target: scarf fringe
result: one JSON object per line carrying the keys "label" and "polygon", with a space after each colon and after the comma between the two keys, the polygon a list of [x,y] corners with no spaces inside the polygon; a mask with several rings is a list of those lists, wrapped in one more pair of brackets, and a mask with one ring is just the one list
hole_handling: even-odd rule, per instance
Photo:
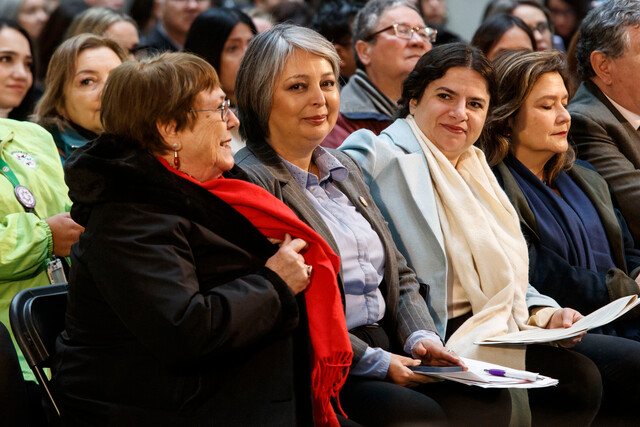
{"label": "scarf fringe", "polygon": [[316,425],[321,426],[338,426],[339,424],[333,408],[331,404],[331,398],[335,397],[338,408],[343,416],[346,416],[339,403],[339,392],[347,378],[348,370],[351,364],[353,354],[348,352],[344,352],[335,354],[317,361],[312,372],[312,386],[314,393],[315,419]]}

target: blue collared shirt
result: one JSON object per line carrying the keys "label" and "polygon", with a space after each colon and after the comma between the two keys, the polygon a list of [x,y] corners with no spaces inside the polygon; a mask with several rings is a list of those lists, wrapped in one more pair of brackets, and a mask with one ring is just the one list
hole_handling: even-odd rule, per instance
{"label": "blue collared shirt", "polygon": [[[334,181],[343,183],[348,177],[349,172],[338,160],[322,147],[317,147],[313,153],[313,159],[319,171],[319,177],[304,170],[281,158],[283,162],[330,230],[339,250],[342,267],[346,307],[346,322],[349,330],[359,326],[377,323],[384,317],[386,306],[379,285],[383,279],[385,260],[384,248],[380,239],[369,223],[356,209],[349,199],[335,186]],[[360,361],[350,369],[350,374],[385,379],[392,354],[382,349],[369,347]],[[409,352],[420,339],[433,336],[439,342],[437,335],[424,331],[416,331],[409,338],[405,344]]]}

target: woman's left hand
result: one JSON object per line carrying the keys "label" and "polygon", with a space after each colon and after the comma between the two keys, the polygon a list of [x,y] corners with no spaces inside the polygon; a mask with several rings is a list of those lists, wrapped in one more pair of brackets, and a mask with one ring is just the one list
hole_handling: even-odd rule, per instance
{"label": "woman's left hand", "polygon": [[413,357],[422,361],[422,364],[429,366],[445,366],[450,365],[463,366],[464,370],[468,370],[467,369],[463,362],[452,350],[448,350],[441,344],[435,341],[428,339],[423,339],[414,345],[412,352]]}
{"label": "woman's left hand", "polygon": [[[577,311],[570,308],[562,308],[555,311],[545,329],[567,328],[573,325],[577,321],[584,317]],[[564,339],[556,342],[560,347],[567,348],[573,347],[580,342],[582,338],[586,333],[586,332],[575,337]]]}

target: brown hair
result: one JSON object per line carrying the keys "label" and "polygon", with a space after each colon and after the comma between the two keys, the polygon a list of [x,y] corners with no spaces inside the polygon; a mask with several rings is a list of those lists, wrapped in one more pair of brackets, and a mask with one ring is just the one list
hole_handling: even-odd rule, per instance
{"label": "brown hair", "polygon": [[[564,84],[568,87],[568,76],[565,56],[560,52],[552,50],[537,52],[525,52],[521,51],[505,52],[494,59],[493,64],[496,71],[498,86],[498,97],[493,110],[485,125],[479,144],[485,153],[489,164],[493,166],[501,162],[507,155],[511,148],[511,131],[508,122],[511,117],[515,116],[531,92],[533,87],[542,75],[556,72],[562,77]],[[566,152],[554,155],[545,165],[544,178],[547,182],[552,183],[562,169],[570,169],[576,157],[573,149],[570,145]]]}
{"label": "brown hair", "polygon": [[127,60],[127,54],[117,42],[109,38],[90,34],[81,34],[65,41],[55,50],[48,67],[45,83],[46,88],[44,93],[37,105],[32,120],[45,127],[58,126],[61,130],[68,123],[61,113],[64,109],[65,99],[65,89],[74,75],[78,56],[85,50],[105,47],[110,49],[123,61]]}
{"label": "brown hair", "polygon": [[217,89],[220,85],[218,77],[213,67],[206,61],[192,54],[184,53],[164,53],[138,62],[126,62],[112,71],[103,90],[102,99],[101,118],[105,133],[117,135],[131,143],[137,144],[143,149],[154,154],[165,154],[169,149],[157,128],[157,122],[167,123],[171,121],[176,121],[176,130],[193,126],[195,114],[188,112],[193,106],[198,95],[201,91]]}

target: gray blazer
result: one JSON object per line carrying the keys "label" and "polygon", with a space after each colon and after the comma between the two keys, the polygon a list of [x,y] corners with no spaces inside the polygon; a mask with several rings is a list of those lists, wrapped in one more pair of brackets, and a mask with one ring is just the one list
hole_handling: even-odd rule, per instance
{"label": "gray blazer", "polygon": [[[415,269],[419,281],[428,284],[430,288],[428,304],[431,315],[441,336],[445,335],[447,319],[447,281],[448,267],[432,181],[428,165],[419,143],[405,120],[398,119],[378,136],[367,130],[359,130],[347,138],[340,148],[354,158],[363,170],[366,184],[370,186],[372,196],[386,219],[398,248],[406,258],[410,267]],[[538,293],[533,287],[529,286],[526,297],[528,306],[559,306],[553,299]]]}
{"label": "gray blazer", "polygon": [[618,111],[594,83],[589,81],[582,83],[568,107],[572,120],[570,136],[576,147],[578,157],[592,164],[607,182],[620,210],[625,218],[635,241],[636,247],[640,247],[640,136],[637,131]]}
{"label": "gray blazer", "polygon": [[[374,202],[363,180],[361,171],[355,162],[348,156],[336,150],[328,149],[349,171],[349,178],[342,182],[334,182],[337,188],[344,193],[355,207],[371,225],[382,241],[385,251],[385,265],[383,281],[380,288],[386,303],[386,312],[381,324],[396,347],[402,347],[407,338],[414,332],[419,330],[436,331],[433,320],[430,316],[424,299],[419,293],[419,285],[414,272],[408,267],[404,258],[397,249],[384,219]],[[299,217],[323,237],[339,256],[339,251],[331,232],[286,167],[272,148],[264,141],[248,141],[247,146],[235,155],[236,164],[248,174],[250,181],[264,188],[288,205]],[[350,333],[350,338],[354,353],[354,364],[360,360],[367,348],[367,344]],[[340,270],[338,280],[343,296],[342,273]]]}

